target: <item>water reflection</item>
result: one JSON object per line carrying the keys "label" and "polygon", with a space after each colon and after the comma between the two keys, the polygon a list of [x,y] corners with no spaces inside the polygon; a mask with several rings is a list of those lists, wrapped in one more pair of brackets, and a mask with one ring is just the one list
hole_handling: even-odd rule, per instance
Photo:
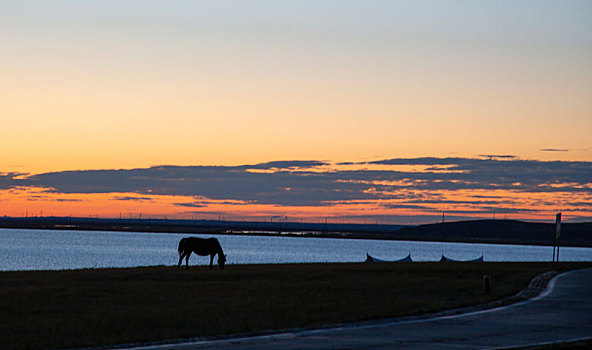
{"label": "water reflection", "polygon": [[[246,236],[238,235],[221,235],[217,237],[228,255],[228,264],[285,263],[318,262],[364,262],[367,252],[375,257],[386,260],[400,259],[410,254],[414,261],[438,261],[443,254],[452,259],[464,260],[473,259],[483,255],[486,261],[551,261],[553,247],[481,244],[342,239]],[[178,262],[177,245],[180,239],[188,235],[157,233],[105,232],[97,231],[0,229],[0,270],[46,270],[109,267],[126,267],[160,265],[174,265]],[[562,247],[560,259],[564,261],[592,261],[592,248],[578,248]],[[190,260],[190,264],[207,265],[210,258],[193,256]],[[194,235],[200,237],[211,237],[208,235]]]}

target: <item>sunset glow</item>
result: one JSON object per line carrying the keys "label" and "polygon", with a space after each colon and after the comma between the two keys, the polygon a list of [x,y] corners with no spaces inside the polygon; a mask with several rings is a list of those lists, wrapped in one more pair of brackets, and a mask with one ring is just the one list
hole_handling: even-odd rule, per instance
{"label": "sunset glow", "polygon": [[2,202],[3,214],[10,216],[65,216],[125,218],[174,218],[220,220],[266,220],[394,223],[398,224],[432,222],[443,217],[453,220],[484,218],[548,220],[558,211],[562,211],[566,220],[580,221],[590,219],[589,212],[592,205],[590,170],[590,162],[548,162],[536,161],[454,158],[414,158],[343,164],[312,161],[275,162],[240,166],[194,167],[164,166],[140,169],[67,171],[34,175],[6,174],[3,178]]}
{"label": "sunset glow", "polygon": [[592,221],[592,1],[441,2],[437,1],[255,1],[175,2],[144,1],[104,2],[38,1],[8,1],[0,4],[0,41],[3,60],[0,84],[0,216],[136,217],[243,220],[274,220],[395,223],[403,224],[441,221],[443,212],[447,219],[499,218],[552,221],[557,211],[563,211],[565,221]]}

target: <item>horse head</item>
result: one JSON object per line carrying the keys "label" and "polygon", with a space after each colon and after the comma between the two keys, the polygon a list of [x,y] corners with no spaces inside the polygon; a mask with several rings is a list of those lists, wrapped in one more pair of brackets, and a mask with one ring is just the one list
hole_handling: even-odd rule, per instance
{"label": "horse head", "polygon": [[224,269],[226,261],[226,257],[228,257],[224,254],[218,254],[218,262],[220,269]]}

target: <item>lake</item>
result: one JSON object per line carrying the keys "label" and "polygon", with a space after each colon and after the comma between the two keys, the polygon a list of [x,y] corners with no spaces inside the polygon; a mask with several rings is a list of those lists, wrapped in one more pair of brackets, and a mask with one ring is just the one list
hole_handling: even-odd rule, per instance
{"label": "lake", "polygon": [[[228,257],[228,264],[291,263],[314,262],[364,262],[367,252],[374,257],[389,260],[398,259],[410,254],[414,261],[438,261],[443,254],[452,259],[465,260],[476,258],[483,255],[485,261],[552,261],[553,247],[510,245],[428,242],[316,238],[219,235],[218,239]],[[128,267],[178,264],[177,247],[179,240],[188,234],[86,231],[9,229],[0,229],[0,270],[49,270],[114,267]],[[560,261],[592,261],[592,248],[561,247]],[[209,257],[191,256],[189,265],[208,265]],[[211,235],[192,235],[199,237],[211,237]]]}

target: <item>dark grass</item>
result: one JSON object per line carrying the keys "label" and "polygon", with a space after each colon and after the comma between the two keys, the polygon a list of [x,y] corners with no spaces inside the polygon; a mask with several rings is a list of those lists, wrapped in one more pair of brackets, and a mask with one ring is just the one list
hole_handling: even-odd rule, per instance
{"label": "dark grass", "polygon": [[[81,347],[159,341],[167,339],[204,337],[298,327],[311,327],[329,324],[421,314],[482,303],[512,295],[525,288],[534,276],[547,271],[592,266],[587,264],[515,263],[387,263],[383,264],[298,264],[276,265],[233,265],[224,270],[193,267],[189,270],[166,267],[53,271],[0,272],[0,349],[35,349]],[[483,296],[482,277],[485,273],[491,276],[492,294]]]}

